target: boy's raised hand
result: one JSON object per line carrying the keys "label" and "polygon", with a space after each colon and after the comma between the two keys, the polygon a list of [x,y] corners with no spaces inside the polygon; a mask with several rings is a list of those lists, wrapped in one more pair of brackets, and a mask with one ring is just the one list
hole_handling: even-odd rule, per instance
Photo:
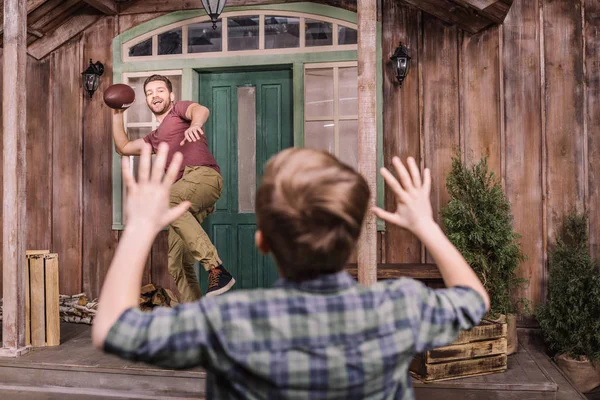
{"label": "boy's raised hand", "polygon": [[392,162],[401,181],[398,181],[389,170],[383,167],[380,171],[387,184],[393,191],[396,197],[397,205],[395,212],[389,212],[377,207],[371,209],[379,218],[409,230],[415,234],[419,234],[421,229],[433,222],[432,210],[430,201],[431,179],[430,171],[426,168],[422,178],[418,167],[414,159],[410,156],[407,160],[408,168],[402,163],[398,157],[394,157]]}
{"label": "boy's raised hand", "polygon": [[146,144],[142,149],[138,172],[138,181],[136,182],[130,169],[129,157],[122,157],[122,170],[123,180],[127,188],[126,210],[128,226],[132,225],[145,228],[154,233],[158,233],[161,229],[177,219],[190,208],[190,203],[186,201],[173,208],[169,208],[169,191],[177,176],[182,160],[182,154],[176,152],[165,174],[165,167],[169,148],[167,144],[161,143],[158,148],[156,158],[151,169],[151,146]]}

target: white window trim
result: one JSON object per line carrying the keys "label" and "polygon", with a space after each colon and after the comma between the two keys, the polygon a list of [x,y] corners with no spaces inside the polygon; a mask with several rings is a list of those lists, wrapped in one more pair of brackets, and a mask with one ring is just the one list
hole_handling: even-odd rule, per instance
{"label": "white window trim", "polygon": [[[232,56],[280,54],[310,53],[334,51],[346,51],[357,50],[357,44],[345,45],[338,45],[338,27],[341,26],[356,30],[358,25],[336,19],[307,13],[267,10],[249,10],[245,11],[226,12],[221,15],[222,31],[222,50],[217,52],[191,53],[187,52],[188,25],[211,20],[208,16],[203,16],[173,23],[139,36],[122,44],[122,62],[150,61],[176,59],[217,58]],[[300,36],[299,47],[293,48],[271,49],[265,49],[265,16],[275,16],[299,18],[300,30]],[[227,26],[229,17],[237,17],[241,16],[259,16],[259,50],[229,51],[227,45],[228,39]],[[306,19],[332,23],[332,45],[326,46],[315,46],[307,47],[305,41]],[[158,35],[182,27],[182,54],[164,55],[158,55]],[[129,49],[134,46],[151,38],[152,40],[152,56],[129,56]]]}

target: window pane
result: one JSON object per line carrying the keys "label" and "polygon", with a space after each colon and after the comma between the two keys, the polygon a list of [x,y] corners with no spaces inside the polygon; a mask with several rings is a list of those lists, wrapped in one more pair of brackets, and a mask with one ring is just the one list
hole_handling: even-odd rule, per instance
{"label": "window pane", "polygon": [[306,19],[306,40],[305,42],[307,47],[316,46],[321,46],[332,45],[333,43],[332,24],[330,23]]}
{"label": "window pane", "polygon": [[217,23],[217,29],[213,31],[212,22],[205,22],[192,24],[188,26],[188,53],[193,53],[216,52],[222,51],[222,22],[220,19]]}
{"label": "window pane", "polygon": [[314,121],[314,122],[305,122],[305,147],[324,150],[334,154],[334,121]]}
{"label": "window pane", "polygon": [[286,48],[295,48],[300,46],[299,18],[271,16],[265,16],[265,49]]}
{"label": "window pane", "polygon": [[358,114],[358,103],[357,99],[358,91],[358,78],[357,67],[351,67],[347,68],[339,68],[339,106],[338,110],[340,116],[353,116]]}
{"label": "window pane", "polygon": [[143,84],[146,78],[147,77],[133,77],[128,79],[129,86],[131,86],[135,93],[135,101],[131,107],[127,111],[127,123],[146,122],[152,122],[152,114],[145,101],[145,96],[143,88]]}
{"label": "window pane", "polygon": [[357,44],[357,30],[349,28],[344,26],[338,25],[338,44],[341,45],[346,45]]}
{"label": "window pane", "polygon": [[158,35],[158,55],[178,54],[182,54],[182,28],[178,28]]}
{"label": "window pane", "polygon": [[252,86],[238,88],[238,197],[238,209],[240,213],[254,213],[255,209],[256,179],[256,88]]}
{"label": "window pane", "polygon": [[231,51],[248,50],[259,49],[259,16],[253,16],[247,17],[236,17],[228,18],[228,50]]}
{"label": "window pane", "polygon": [[305,78],[305,115],[307,119],[318,117],[333,117],[334,112],[333,101],[334,97],[333,78],[333,68],[326,68],[324,69],[306,69]]}
{"label": "window pane", "polygon": [[133,57],[142,56],[151,56],[152,54],[152,38],[151,38],[144,41],[133,46],[129,49],[129,56]]}
{"label": "window pane", "polygon": [[339,159],[357,170],[358,168],[358,155],[357,157],[358,149],[358,120],[345,120],[340,122],[339,129]]}

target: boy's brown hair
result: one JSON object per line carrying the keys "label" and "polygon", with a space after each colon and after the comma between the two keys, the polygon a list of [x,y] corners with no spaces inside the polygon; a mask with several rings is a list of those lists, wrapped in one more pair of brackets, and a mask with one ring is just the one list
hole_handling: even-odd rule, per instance
{"label": "boy's brown hair", "polygon": [[313,280],[317,275],[334,273],[342,270],[355,247],[368,206],[370,193],[367,183],[361,175],[326,152],[303,148],[292,148],[280,152],[267,163],[256,197],[257,225],[276,260],[281,274],[286,278],[295,281]]}
{"label": "boy's brown hair", "polygon": [[146,90],[146,85],[151,82],[156,81],[161,81],[165,82],[169,92],[173,91],[171,82],[167,77],[160,75],[156,74],[148,77],[144,82],[143,88],[145,94]]}

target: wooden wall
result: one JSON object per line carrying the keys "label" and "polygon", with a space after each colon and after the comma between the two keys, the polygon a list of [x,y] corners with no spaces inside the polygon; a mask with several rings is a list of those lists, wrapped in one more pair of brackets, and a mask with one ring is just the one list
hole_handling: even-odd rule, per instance
{"label": "wooden wall", "polygon": [[[600,51],[599,32],[600,0],[515,0],[504,24],[474,35],[459,30],[396,0],[383,0],[383,55],[387,58],[400,41],[408,44],[413,60],[413,68],[403,87],[399,88],[394,84],[388,60],[384,60],[384,139],[385,165],[390,166],[392,155],[415,156],[425,166],[431,168],[434,179],[432,198],[435,216],[448,199],[444,181],[454,149],[461,149],[468,162],[488,155],[490,166],[501,179],[515,218],[515,229],[522,235],[521,246],[529,259],[521,265],[520,275],[530,280],[530,286],[522,293],[535,303],[543,301],[547,282],[546,251],[553,241],[563,218],[571,209],[590,213],[590,233],[593,255],[600,258],[600,198],[596,171],[600,166],[600,125],[598,112],[600,84],[598,73]],[[400,229],[388,228],[384,245],[386,263],[408,263],[430,261],[417,239]],[[386,204],[393,205],[394,198],[386,191]]]}
{"label": "wooden wall", "polygon": [[[523,235],[522,245],[528,259],[521,267],[521,274],[532,282],[523,294],[536,303],[544,299],[547,275],[546,252],[565,213],[572,208],[589,211],[592,252],[600,258],[600,197],[596,169],[600,167],[600,81],[597,77],[600,52],[599,28],[600,0],[515,0],[504,25],[471,35],[396,0],[382,0],[384,82],[384,156],[389,167],[392,155],[415,156],[423,166],[431,168],[434,176],[433,201],[436,217],[448,198],[444,181],[454,149],[461,148],[469,160],[488,154],[491,166],[501,178],[507,195],[513,205],[516,230]],[[97,296],[118,240],[118,233],[111,230],[112,203],[110,110],[102,103],[101,92],[111,83],[111,37],[168,11],[154,2],[152,7],[126,11],[123,15],[105,17],[41,61],[30,60],[28,67],[28,165],[29,171],[28,202],[31,248],[47,248],[60,254],[60,292],[70,294],[85,291],[92,296]],[[390,226],[379,237],[381,263],[418,263],[431,261],[416,238],[402,230]],[[144,279],[173,289],[173,282],[167,272],[167,240],[165,231],[158,236],[148,261]],[[395,86],[388,59],[400,40],[409,45],[414,65],[402,89]],[[91,99],[84,97],[79,75],[90,59],[103,61],[106,69],[99,92]],[[386,191],[386,204],[394,202],[390,193]]]}

